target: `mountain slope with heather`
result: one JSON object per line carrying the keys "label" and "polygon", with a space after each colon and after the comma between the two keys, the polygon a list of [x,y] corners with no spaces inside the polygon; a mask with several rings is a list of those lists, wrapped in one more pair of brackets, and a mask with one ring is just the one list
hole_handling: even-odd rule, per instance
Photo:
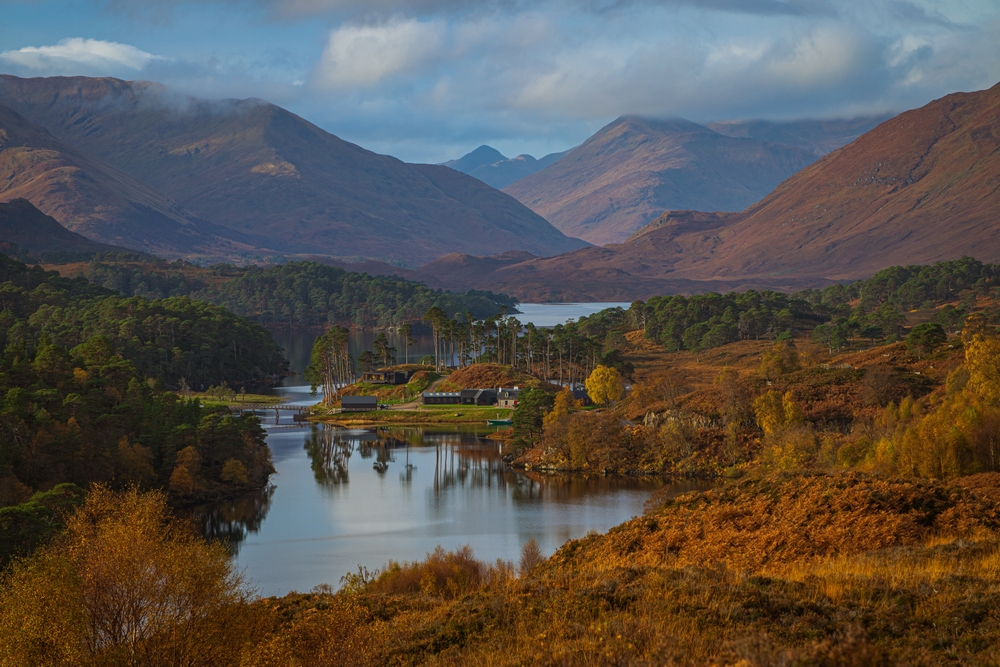
{"label": "mountain slope with heather", "polygon": [[812,151],[748,138],[730,137],[685,120],[653,120],[635,117],[622,117],[602,129],[552,166],[519,180],[504,190],[541,215],[566,234],[597,244],[619,243],[667,210],[738,211],[761,199],[779,183],[817,159]]}
{"label": "mountain slope with heather", "polygon": [[73,146],[111,164],[166,195],[196,215],[239,234],[268,238],[270,247],[283,252],[423,263],[450,252],[484,253],[517,249],[550,256],[586,245],[566,236],[516,201],[473,178],[432,165],[413,165],[370,152],[328,133],[284,109],[259,100],[210,101],[170,95],[156,84],[84,77],[29,79],[0,75],[0,103],[7,104]]}
{"label": "mountain slope with heather", "polygon": [[523,258],[492,269],[482,258],[446,257],[421,269],[433,285],[436,273],[454,280],[460,266],[474,288],[479,281],[521,298],[612,300],[647,297],[667,289],[689,292],[753,288],[797,289],[868,277],[889,265],[927,264],[969,255],[987,263],[1000,260],[1000,87],[982,91],[953,94],[889,120],[786,180],[762,201],[739,213],[668,212],[623,243],[584,249],[552,258]]}
{"label": "mountain slope with heather", "polygon": [[[133,177],[67,144],[8,107],[0,105],[0,201],[27,200],[68,229],[95,241],[168,256],[187,255],[216,257],[247,249],[249,244],[228,239],[225,231],[196,218],[169,199]],[[83,248],[86,244],[65,235],[44,233],[58,246]],[[25,243],[28,237],[23,237],[22,248],[46,247],[46,241]]]}

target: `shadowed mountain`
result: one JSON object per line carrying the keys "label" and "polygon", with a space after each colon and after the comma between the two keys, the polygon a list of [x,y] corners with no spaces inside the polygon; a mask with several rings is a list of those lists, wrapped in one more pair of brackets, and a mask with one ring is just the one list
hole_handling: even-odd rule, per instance
{"label": "shadowed mountain", "polygon": [[667,210],[738,211],[762,198],[780,182],[814,161],[817,156],[808,150],[747,138],[732,138],[686,120],[654,120],[625,116],[611,123],[548,168],[521,179],[504,190],[541,215],[566,234],[599,244],[620,242]]}
{"label": "shadowed mountain", "polygon": [[[491,284],[525,300],[526,295],[542,296],[542,287],[558,288],[558,299],[639,299],[677,286],[673,291],[758,287],[794,289],[868,277],[887,266],[931,263],[970,255],[986,263],[1000,261],[1000,83],[987,91],[953,94],[889,120],[786,180],[763,200],[740,213],[721,214],[686,211],[668,212],[621,244],[584,249],[556,257],[512,262],[489,272],[487,263],[465,273],[478,278],[469,287]],[[450,266],[477,264],[476,258],[447,258]],[[422,268],[420,272],[449,274],[434,264]]]}
{"label": "shadowed mountain", "polygon": [[476,253],[521,249],[545,256],[585,246],[584,242],[569,238],[515,200],[470,177],[436,165],[409,165],[391,157],[375,154],[328,133],[282,108],[257,100],[217,102],[169,95],[157,84],[85,77],[33,79],[0,76],[0,99],[68,143],[119,168],[171,198],[195,215],[251,237],[266,237],[274,250],[349,258],[365,258],[422,263],[452,251]]}
{"label": "shadowed mountain", "polygon": [[26,251],[39,256],[47,254],[62,253],[83,254],[101,252],[125,252],[125,248],[97,243],[60,225],[54,218],[45,215],[25,199],[15,199],[7,203],[0,203],[0,246],[16,245],[19,250]]}
{"label": "shadowed mountain", "polygon": [[850,143],[858,137],[891,117],[891,115],[834,120],[807,120],[778,122],[757,120],[753,121],[730,121],[709,123],[707,127],[727,136],[741,138],[749,138],[802,148],[820,156],[827,154]]}
{"label": "shadowed mountain", "polygon": [[97,241],[167,256],[188,255],[223,256],[235,250],[246,249],[248,245],[226,239],[227,231],[195,218],[164,196],[131,176],[67,144],[6,106],[0,105],[0,202],[24,198],[67,228]]}
{"label": "shadowed mountain", "polygon": [[523,154],[513,158],[507,158],[491,147],[483,145],[459,159],[444,163],[444,165],[478,179],[497,189],[502,189],[520,179],[546,168],[560,159],[568,152],[554,153],[537,160],[531,155]]}

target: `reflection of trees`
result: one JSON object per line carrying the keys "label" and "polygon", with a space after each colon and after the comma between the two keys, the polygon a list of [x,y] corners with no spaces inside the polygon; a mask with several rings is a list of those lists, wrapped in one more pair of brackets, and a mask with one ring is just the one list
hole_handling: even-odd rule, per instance
{"label": "reflection of trees", "polygon": [[206,539],[210,541],[224,541],[234,556],[238,553],[239,546],[249,533],[256,533],[266,517],[271,505],[271,500],[275,487],[270,485],[264,489],[241,496],[237,498],[217,503],[195,507],[190,514],[193,521]]}
{"label": "reflection of trees", "polygon": [[311,460],[311,466],[317,482],[325,486],[348,483],[348,465],[349,459],[355,448],[355,438],[345,436],[344,432],[327,425],[313,429],[305,444],[305,448]]}
{"label": "reflection of trees", "polygon": [[470,437],[464,434],[437,434],[435,451],[434,486],[435,492],[441,492],[455,486],[464,486],[502,489],[506,487],[510,470],[500,457],[499,448],[492,444],[483,447],[482,442],[472,438],[473,443],[468,443]]}
{"label": "reflection of trees", "polygon": [[[558,474],[552,475],[529,471],[515,473],[511,470],[508,474],[508,483],[513,487],[512,498],[515,502],[533,503],[544,500],[550,502],[571,502],[582,498],[628,490],[632,491],[639,490],[652,492],[661,488],[668,482],[659,476],[637,477],[607,477],[602,475],[566,474]],[[713,483],[696,480],[671,484],[674,495],[693,490],[702,490],[713,487]]]}

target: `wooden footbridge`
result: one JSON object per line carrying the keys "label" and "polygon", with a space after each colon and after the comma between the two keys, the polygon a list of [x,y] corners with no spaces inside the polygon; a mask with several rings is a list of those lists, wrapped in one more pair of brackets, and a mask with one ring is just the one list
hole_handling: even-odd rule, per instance
{"label": "wooden footbridge", "polygon": [[273,411],[276,421],[282,412],[293,412],[293,421],[306,421],[306,417],[312,413],[312,406],[306,405],[273,404],[261,403],[242,403],[229,405],[231,411],[241,416],[245,414],[261,414],[266,415]]}

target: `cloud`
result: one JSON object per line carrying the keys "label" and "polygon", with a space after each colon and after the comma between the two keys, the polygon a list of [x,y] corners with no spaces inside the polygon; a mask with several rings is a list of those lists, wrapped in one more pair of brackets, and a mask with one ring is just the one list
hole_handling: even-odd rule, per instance
{"label": "cloud", "polygon": [[393,20],[383,25],[369,26],[348,25],[331,31],[314,75],[314,82],[318,87],[328,90],[339,90],[369,87],[390,78],[422,69],[442,55],[445,26],[443,22],[423,22],[411,20]]}
{"label": "cloud", "polygon": [[67,38],[51,46],[29,46],[0,53],[0,58],[5,64],[30,73],[51,75],[58,74],[116,74],[124,71],[138,72],[154,61],[161,61],[166,59],[127,44],[93,39]]}

